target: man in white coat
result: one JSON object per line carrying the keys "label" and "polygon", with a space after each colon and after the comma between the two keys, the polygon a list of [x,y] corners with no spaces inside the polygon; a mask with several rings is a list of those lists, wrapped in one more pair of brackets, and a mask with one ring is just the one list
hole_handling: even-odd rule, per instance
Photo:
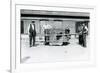
{"label": "man in white coat", "polygon": [[50,39],[50,30],[52,27],[52,26],[48,24],[44,24],[46,25],[43,25],[44,32],[45,36],[44,34],[45,38],[45,43],[43,44],[48,45],[49,45]]}

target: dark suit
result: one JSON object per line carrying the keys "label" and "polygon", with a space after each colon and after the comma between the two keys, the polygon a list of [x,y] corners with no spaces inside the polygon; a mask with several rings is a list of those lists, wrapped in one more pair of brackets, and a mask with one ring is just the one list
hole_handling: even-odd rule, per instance
{"label": "dark suit", "polygon": [[[29,42],[31,48],[32,44],[33,46],[35,45],[35,41],[36,33],[35,26],[34,24],[34,29],[32,28],[32,24],[30,24],[29,33],[29,40],[30,44]],[[33,44],[32,43],[33,40]]]}
{"label": "dark suit", "polygon": [[87,30],[84,25],[82,33],[83,44],[82,42],[83,47],[86,47],[86,40]]}
{"label": "dark suit", "polygon": [[44,34],[45,32],[45,45],[49,45],[50,35],[50,29],[45,29]]}
{"label": "dark suit", "polygon": [[83,41],[82,29],[81,31],[80,29],[79,36],[79,44],[82,45]]}

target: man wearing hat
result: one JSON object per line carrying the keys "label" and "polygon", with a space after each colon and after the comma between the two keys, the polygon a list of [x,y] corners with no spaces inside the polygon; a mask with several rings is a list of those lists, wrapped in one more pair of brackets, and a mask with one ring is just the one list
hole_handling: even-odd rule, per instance
{"label": "man wearing hat", "polygon": [[[33,20],[31,24],[30,23],[28,29],[29,39],[29,43],[30,47],[35,46],[35,41],[36,33],[35,26],[35,22]],[[33,44],[32,42],[33,40]]]}

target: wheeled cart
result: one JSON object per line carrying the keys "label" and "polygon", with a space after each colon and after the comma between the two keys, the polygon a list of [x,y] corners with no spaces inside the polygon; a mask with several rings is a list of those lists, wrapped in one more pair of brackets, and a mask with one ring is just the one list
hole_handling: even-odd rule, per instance
{"label": "wheeled cart", "polygon": [[59,29],[46,29],[45,32],[45,36],[44,34],[45,38],[45,42],[44,40],[45,45],[62,45],[69,42],[70,37],[69,33],[65,34],[65,30]]}

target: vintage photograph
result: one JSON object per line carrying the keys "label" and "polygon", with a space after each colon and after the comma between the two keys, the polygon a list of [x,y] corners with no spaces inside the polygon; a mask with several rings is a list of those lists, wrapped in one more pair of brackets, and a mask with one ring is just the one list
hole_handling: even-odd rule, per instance
{"label": "vintage photograph", "polygon": [[90,13],[88,12],[77,12],[71,11],[73,12],[65,11],[55,11],[39,10],[35,10],[21,9],[20,12],[20,48],[20,62],[23,63],[36,63],[53,62],[59,62],[76,61],[85,61],[89,59],[89,49],[90,29]]}

